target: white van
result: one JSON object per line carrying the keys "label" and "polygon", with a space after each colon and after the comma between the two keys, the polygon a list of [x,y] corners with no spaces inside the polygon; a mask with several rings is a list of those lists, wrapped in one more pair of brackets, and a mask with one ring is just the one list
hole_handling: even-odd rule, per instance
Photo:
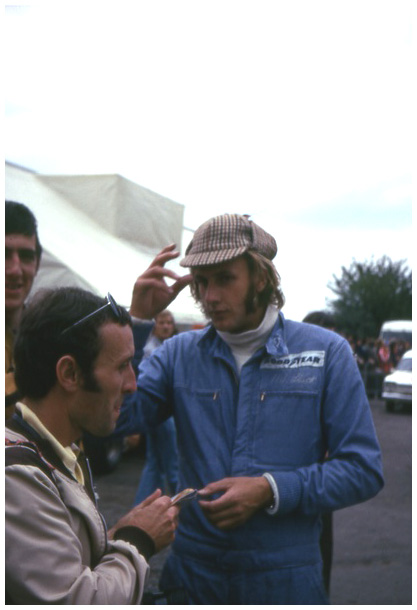
{"label": "white van", "polygon": [[412,344],[412,320],[393,320],[391,321],[387,321],[382,325],[380,333],[380,339],[388,342],[392,339],[409,341],[410,345]]}

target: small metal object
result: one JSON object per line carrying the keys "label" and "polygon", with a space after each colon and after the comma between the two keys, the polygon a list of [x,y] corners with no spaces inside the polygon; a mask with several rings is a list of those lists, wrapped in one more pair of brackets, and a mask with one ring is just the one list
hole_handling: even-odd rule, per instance
{"label": "small metal object", "polygon": [[171,504],[174,505],[182,505],[182,504],[197,498],[198,496],[198,490],[191,488],[186,488],[171,498]]}

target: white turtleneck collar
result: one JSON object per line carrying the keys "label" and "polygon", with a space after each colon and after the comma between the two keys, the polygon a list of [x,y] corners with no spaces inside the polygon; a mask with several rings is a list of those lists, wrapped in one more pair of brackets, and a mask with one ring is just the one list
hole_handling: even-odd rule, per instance
{"label": "white turtleneck collar", "polygon": [[278,318],[279,310],[275,305],[269,305],[265,313],[265,315],[260,325],[255,329],[236,334],[225,332],[217,331],[220,337],[228,344],[231,349],[236,362],[239,375],[243,365],[257,350],[265,344]]}

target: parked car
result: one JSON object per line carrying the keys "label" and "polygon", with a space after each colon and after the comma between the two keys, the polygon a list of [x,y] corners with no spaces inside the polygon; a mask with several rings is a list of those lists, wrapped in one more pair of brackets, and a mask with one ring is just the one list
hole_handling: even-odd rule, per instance
{"label": "parked car", "polygon": [[408,350],[402,357],[393,373],[386,376],[383,381],[382,397],[385,401],[387,411],[393,411],[397,404],[411,406],[412,400],[412,351]]}

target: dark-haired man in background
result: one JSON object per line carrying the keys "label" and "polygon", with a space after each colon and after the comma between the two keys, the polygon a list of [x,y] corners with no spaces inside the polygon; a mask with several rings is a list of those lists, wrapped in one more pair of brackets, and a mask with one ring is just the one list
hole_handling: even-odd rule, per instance
{"label": "dark-haired man in background", "polygon": [[39,267],[42,251],[37,231],[37,221],[32,212],[23,204],[6,200],[5,205],[5,368],[6,418],[10,416],[14,408],[14,404],[18,398],[14,378],[12,353],[15,335],[19,325],[24,305],[32,287],[34,279]]}

